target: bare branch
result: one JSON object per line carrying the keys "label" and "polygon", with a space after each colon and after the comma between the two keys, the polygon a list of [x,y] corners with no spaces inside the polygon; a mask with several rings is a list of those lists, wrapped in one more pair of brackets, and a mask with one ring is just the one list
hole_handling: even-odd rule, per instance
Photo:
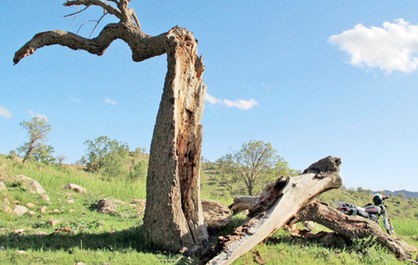
{"label": "bare branch", "polygon": [[57,30],[38,33],[28,42],[16,52],[13,61],[16,64],[25,57],[33,54],[38,49],[46,46],[55,45],[61,45],[76,50],[80,49],[96,55],[103,55],[105,51],[114,39],[122,39],[128,44],[132,51],[132,59],[137,62],[166,53],[168,37],[171,31],[178,29],[176,28],[172,29],[169,33],[164,33],[154,37],[151,37],[136,28],[129,30],[126,25],[119,23],[114,24],[107,24],[96,38],[92,39],[85,38],[70,32]]}
{"label": "bare branch", "polygon": [[131,16],[134,20],[139,29],[141,29],[141,26],[139,21],[133,9],[131,9],[133,8],[129,9],[129,11],[131,15]]}
{"label": "bare branch", "polygon": [[101,7],[105,10],[110,14],[114,15],[120,19],[122,20],[123,18],[122,12],[118,8],[114,7],[108,3],[101,0],[66,0],[68,1],[64,3],[64,6],[68,6],[81,5],[88,6],[86,7],[93,5]]}
{"label": "bare branch", "polygon": [[76,12],[69,14],[68,14],[63,17],[68,17],[76,15],[81,13],[90,7],[88,6],[86,6],[86,7]]}
{"label": "bare branch", "polygon": [[108,13],[109,12],[104,12],[104,13],[99,19],[98,21],[97,19],[97,22],[89,36],[90,39],[92,35],[97,27],[101,21]]}
{"label": "bare branch", "polygon": [[121,1],[117,1],[117,5],[121,13],[121,20],[125,22],[132,21],[132,20],[128,7],[128,2],[131,0],[119,0]]}

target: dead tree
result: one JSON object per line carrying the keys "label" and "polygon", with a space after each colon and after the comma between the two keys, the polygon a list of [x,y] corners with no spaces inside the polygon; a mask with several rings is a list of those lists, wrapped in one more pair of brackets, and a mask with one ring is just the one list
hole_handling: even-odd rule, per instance
{"label": "dead tree", "polygon": [[[331,207],[324,203],[314,201],[308,203],[293,216],[287,224],[293,225],[299,222],[308,221],[312,221],[322,225],[336,232],[341,236],[347,239],[374,237],[377,243],[387,248],[401,260],[411,260],[411,253],[417,252],[417,249],[398,238],[396,238],[384,232],[376,222],[360,217],[352,216],[348,216]],[[264,209],[259,206],[261,200],[271,201],[263,195],[261,196],[242,196],[234,198],[234,203],[228,207],[236,213],[249,209],[250,216],[254,215],[253,213],[257,208]],[[216,248],[229,250],[231,247],[225,248],[225,245],[229,244],[236,240],[236,236],[240,234],[244,229],[249,230],[245,225],[236,229],[235,236],[230,239],[223,238]],[[224,262],[225,258],[221,259],[217,258],[217,263],[210,264],[230,264]],[[218,256],[225,255],[222,251]],[[253,222],[251,219],[246,224]],[[312,171],[312,165],[310,170]],[[305,170],[307,173],[309,170]],[[325,232],[323,235],[327,235]]]}
{"label": "dead tree", "polygon": [[339,188],[342,184],[342,178],[339,172],[341,159],[334,157],[327,157],[313,164],[305,170],[303,175],[287,178],[279,178],[272,184],[266,187],[256,205],[249,210],[248,218],[243,225],[235,229],[234,233],[224,238],[220,238],[218,244],[205,254],[203,261],[213,265],[230,264],[239,257],[247,252],[275,231],[290,221],[298,212],[302,208],[314,198],[321,193],[330,189]]}
{"label": "dead tree", "polygon": [[392,252],[401,260],[411,260],[411,252],[415,252],[416,248],[409,245],[400,239],[392,236],[384,232],[376,222],[360,217],[352,216],[348,216],[329,206],[326,204],[315,201],[308,204],[300,210],[291,222],[292,223],[303,221],[313,221],[322,225],[350,239],[357,238],[366,238],[370,236],[374,236],[377,243],[388,248]]}
{"label": "dead tree", "polygon": [[102,55],[114,40],[121,39],[128,44],[132,52],[132,60],[138,62],[167,53],[168,70],[166,76],[162,97],[152,140],[147,181],[147,197],[144,221],[144,229],[149,243],[174,251],[187,250],[192,253],[206,246],[208,241],[208,236],[202,213],[202,208],[200,199],[199,174],[202,133],[202,128],[200,123],[203,112],[206,87],[202,78],[204,67],[202,57],[197,57],[197,42],[192,33],[183,28],[175,27],[169,31],[156,36],[151,36],[142,31],[134,10],[128,7],[129,0],[67,0],[63,6],[84,6],[81,10],[69,15],[75,15],[92,6],[100,7],[107,14],[115,16],[120,22],[106,25],[95,38],[89,39],[67,31],[55,30],[38,33],[34,37],[15,53],[13,61],[16,65],[23,57],[33,54],[39,48],[52,45],[60,45],[76,50],[84,50],[92,54]]}

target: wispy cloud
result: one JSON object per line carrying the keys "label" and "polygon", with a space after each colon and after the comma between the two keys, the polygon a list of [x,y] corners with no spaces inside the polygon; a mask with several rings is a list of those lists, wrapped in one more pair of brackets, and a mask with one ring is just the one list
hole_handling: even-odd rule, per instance
{"label": "wispy cloud", "polygon": [[11,118],[12,117],[12,113],[4,107],[0,105],[0,116],[7,118]]}
{"label": "wispy cloud", "polygon": [[36,112],[32,110],[29,110],[28,113],[32,118],[35,117],[40,118],[38,119],[48,121],[48,119],[46,115],[45,114],[41,114]]}
{"label": "wispy cloud", "polygon": [[118,102],[109,98],[107,98],[103,101],[106,103],[114,105],[118,105]]}
{"label": "wispy cloud", "polygon": [[82,103],[82,101],[80,99],[76,98],[68,98],[67,100],[74,103]]}
{"label": "wispy cloud", "polygon": [[241,110],[248,110],[258,105],[258,102],[251,98],[248,100],[239,99],[233,100],[223,99],[219,99],[210,95],[211,94],[206,93],[206,101],[214,105],[218,104],[223,105],[227,107],[233,107],[237,108]]}
{"label": "wispy cloud", "polygon": [[361,24],[355,25],[353,29],[346,30],[339,34],[333,35],[329,38],[329,42],[338,46],[342,50],[346,52],[350,55],[350,63],[355,66],[360,67],[377,68],[388,73],[395,71],[399,71],[407,73],[417,70],[418,64],[418,58],[416,54],[418,53],[418,25],[413,25],[401,18],[396,20],[395,23],[384,22],[382,27],[367,27]]}

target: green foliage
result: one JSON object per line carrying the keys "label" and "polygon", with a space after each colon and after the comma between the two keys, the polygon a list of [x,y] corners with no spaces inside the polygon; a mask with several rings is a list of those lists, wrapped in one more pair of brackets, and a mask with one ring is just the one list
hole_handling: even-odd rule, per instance
{"label": "green foliage", "polygon": [[19,124],[29,133],[29,140],[17,149],[19,153],[23,154],[23,164],[29,159],[33,159],[33,160],[47,164],[53,163],[56,159],[53,157],[54,147],[44,144],[47,140],[47,136],[51,129],[51,127],[46,119],[41,118],[37,117],[33,117],[30,121],[23,121]]}
{"label": "green foliage", "polygon": [[133,152],[129,152],[129,145],[113,140],[106,136],[101,136],[93,140],[88,140],[84,143],[87,147],[87,154],[78,162],[86,166],[86,171],[98,173],[108,178],[125,178],[136,179],[140,178],[144,179],[146,175],[147,161],[147,156],[142,149],[138,148]]}
{"label": "green foliage", "polygon": [[[19,184],[7,183],[7,190],[0,191],[0,246],[5,247],[0,252],[0,264],[66,264],[70,265],[80,262],[91,264],[197,264],[197,260],[193,260],[182,256],[154,250],[145,244],[142,224],[143,206],[119,205],[120,215],[108,215],[89,210],[90,203],[103,198],[115,198],[129,203],[135,198],[145,199],[145,184],[142,180],[104,179],[99,174],[83,171],[81,166],[63,165],[47,165],[34,161],[29,161],[23,165],[19,162],[0,155],[0,182],[11,176],[23,174],[38,181],[45,189],[50,199],[50,203],[46,203],[39,195],[28,192]],[[291,234],[280,229],[280,230],[232,264],[258,264],[254,257],[254,251],[258,251],[266,264],[398,264],[409,264],[398,260],[386,249],[376,245],[370,247],[362,241],[355,241],[353,246],[329,248],[317,243],[313,243],[301,238],[294,238]],[[389,209],[401,209],[401,215],[391,215],[398,236],[414,246],[418,246],[417,221],[413,213],[418,211],[418,200],[393,197],[388,200]],[[220,187],[212,183],[212,179],[217,177],[216,163],[207,162],[202,165],[202,197],[206,199],[214,199],[227,204],[233,203],[230,194],[211,192]],[[343,200],[360,204],[370,201],[372,194],[365,191],[332,190],[325,193],[322,199],[328,201]],[[6,206],[13,208],[14,203],[24,205],[29,202],[35,203],[35,215],[26,214],[20,217],[1,211],[1,207]],[[213,235],[210,242],[216,242],[218,236],[229,234],[246,219],[242,214],[234,217],[230,225]],[[85,195],[62,190],[62,186],[69,183],[74,183],[85,187],[88,191]],[[23,234],[17,235],[12,232],[17,229],[26,229]],[[48,222],[52,218],[60,222],[54,227]],[[47,213],[39,213],[39,207],[47,206]],[[72,233],[58,232],[61,228],[69,228]],[[35,235],[40,231],[46,232],[49,236]],[[74,199],[73,203],[66,203],[69,198]],[[58,209],[61,213],[54,213],[53,209]],[[19,255],[19,249],[26,252]],[[130,158],[137,157],[130,153]]]}
{"label": "green foliage", "polygon": [[232,194],[241,194],[248,193],[249,195],[253,195],[261,191],[265,185],[273,181],[279,176],[287,176],[296,175],[299,171],[290,169],[287,162],[281,157],[277,153],[270,143],[266,143],[262,141],[257,141],[253,140],[243,144],[240,150],[234,153],[227,154],[217,160],[216,163],[217,169],[220,177],[219,182],[224,184],[225,189],[229,191]]}

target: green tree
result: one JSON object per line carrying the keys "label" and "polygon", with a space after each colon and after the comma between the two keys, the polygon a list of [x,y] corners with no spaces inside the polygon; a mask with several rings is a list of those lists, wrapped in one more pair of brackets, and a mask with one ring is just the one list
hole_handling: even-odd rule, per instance
{"label": "green tree", "polygon": [[34,159],[41,162],[47,163],[53,162],[54,158],[51,156],[54,151],[53,147],[45,144],[47,140],[47,136],[51,129],[51,127],[46,119],[41,118],[37,117],[33,117],[30,121],[23,121],[19,124],[29,133],[29,141],[25,143],[17,149],[18,152],[23,154],[23,158],[22,162],[23,164],[29,159]]}
{"label": "green tree", "polygon": [[87,165],[86,166],[87,171],[97,172],[107,177],[122,177],[128,175],[128,169],[126,164],[129,153],[129,149],[128,145],[121,143],[116,140],[112,140],[106,136],[101,136],[93,140],[88,140],[83,143],[87,146],[87,152],[86,156],[83,156],[79,162],[79,163]]}
{"label": "green tree", "polygon": [[219,183],[222,185],[232,193],[242,192],[242,188],[238,185],[242,185],[249,195],[253,195],[267,184],[275,179],[276,177],[284,175],[285,176],[294,175],[298,173],[298,171],[290,169],[287,162],[281,157],[277,153],[270,143],[252,140],[242,145],[240,150],[234,153],[226,155],[216,161],[218,165],[220,175],[223,180]]}

